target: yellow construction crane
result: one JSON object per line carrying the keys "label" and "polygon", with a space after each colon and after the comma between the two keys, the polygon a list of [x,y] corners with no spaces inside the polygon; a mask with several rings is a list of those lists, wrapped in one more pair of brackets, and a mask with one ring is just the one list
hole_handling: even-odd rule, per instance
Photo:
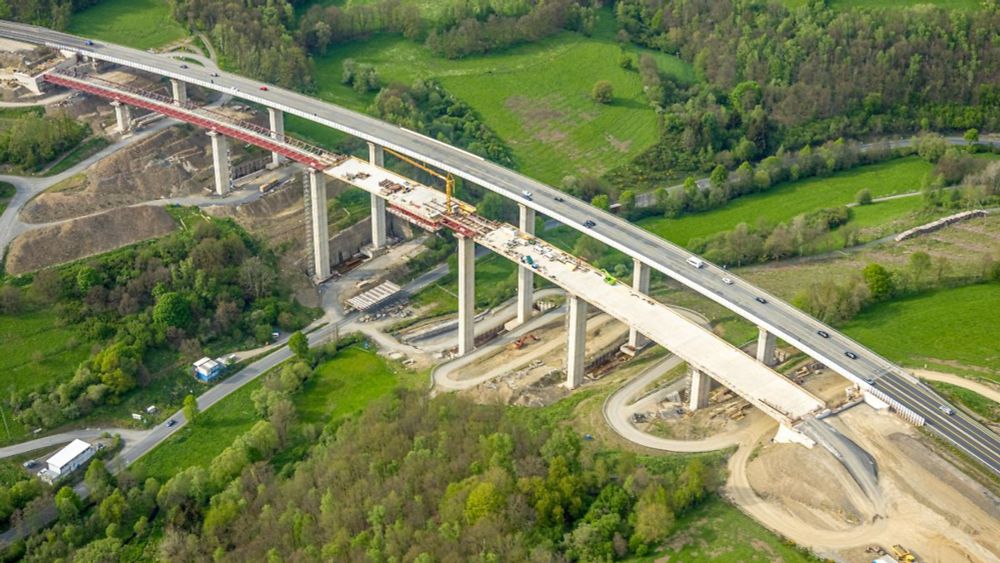
{"label": "yellow construction crane", "polygon": [[390,149],[384,147],[384,151],[388,152],[407,163],[416,167],[444,181],[446,194],[446,214],[452,214],[452,199],[455,181],[451,173],[445,175],[438,172],[419,162]]}

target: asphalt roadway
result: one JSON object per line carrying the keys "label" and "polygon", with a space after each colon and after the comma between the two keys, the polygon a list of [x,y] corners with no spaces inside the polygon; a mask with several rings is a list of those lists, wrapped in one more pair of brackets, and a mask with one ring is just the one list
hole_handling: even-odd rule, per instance
{"label": "asphalt roadway", "polygon": [[[1000,475],[1000,437],[962,413],[946,414],[940,407],[947,404],[940,396],[892,363],[813,318],[729,273],[734,285],[723,284],[724,269],[708,263],[701,269],[685,263],[690,253],[626,221],[549,186],[467,152],[406,129],[282,88],[237,75],[182,63],[170,57],[98,41],[92,41],[40,27],[0,21],[0,36],[27,43],[41,44],[160,75],[224,93],[289,113],[383,146],[455,174],[591,236],[661,272],[771,332],[851,380],[864,386],[869,379],[891,398],[925,419],[927,428]],[[589,220],[596,223],[590,229],[583,224]],[[844,355],[850,350],[858,359]]]}

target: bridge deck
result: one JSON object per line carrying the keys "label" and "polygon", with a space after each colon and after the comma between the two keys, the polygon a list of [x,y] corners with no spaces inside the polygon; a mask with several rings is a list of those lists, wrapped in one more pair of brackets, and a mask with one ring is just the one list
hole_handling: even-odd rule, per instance
{"label": "bridge deck", "polygon": [[609,284],[601,271],[539,239],[532,237],[526,238],[510,225],[505,225],[476,241],[493,251],[519,262],[529,256],[537,266],[534,271],[605,312],[634,327],[642,334],[673,352],[694,367],[703,371],[777,420],[791,424],[826,407],[822,401],[786,378],[680,314],[621,283]]}

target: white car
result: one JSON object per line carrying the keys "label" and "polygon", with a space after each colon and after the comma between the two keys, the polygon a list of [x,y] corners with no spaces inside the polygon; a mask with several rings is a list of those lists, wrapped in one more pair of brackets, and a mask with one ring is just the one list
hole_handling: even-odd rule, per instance
{"label": "white car", "polygon": [[728,285],[732,285],[734,283],[732,279],[728,277],[724,277],[720,279],[724,284]]}

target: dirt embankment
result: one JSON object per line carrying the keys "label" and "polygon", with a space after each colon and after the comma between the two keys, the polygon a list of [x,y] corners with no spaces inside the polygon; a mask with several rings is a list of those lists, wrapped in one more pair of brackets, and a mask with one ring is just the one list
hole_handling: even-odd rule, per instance
{"label": "dirt embankment", "polygon": [[6,268],[9,273],[17,275],[54,265],[109,251],[123,246],[170,233],[177,228],[177,224],[163,208],[157,207],[142,206],[123,208],[30,231],[15,239],[11,245],[6,264]]}
{"label": "dirt embankment", "polygon": [[25,222],[44,223],[84,216],[102,211],[166,197],[177,197],[199,192],[210,182],[211,155],[208,139],[204,134],[184,127],[172,127],[114,154],[89,168],[85,173],[65,180],[41,194],[26,205],[20,216]]}

